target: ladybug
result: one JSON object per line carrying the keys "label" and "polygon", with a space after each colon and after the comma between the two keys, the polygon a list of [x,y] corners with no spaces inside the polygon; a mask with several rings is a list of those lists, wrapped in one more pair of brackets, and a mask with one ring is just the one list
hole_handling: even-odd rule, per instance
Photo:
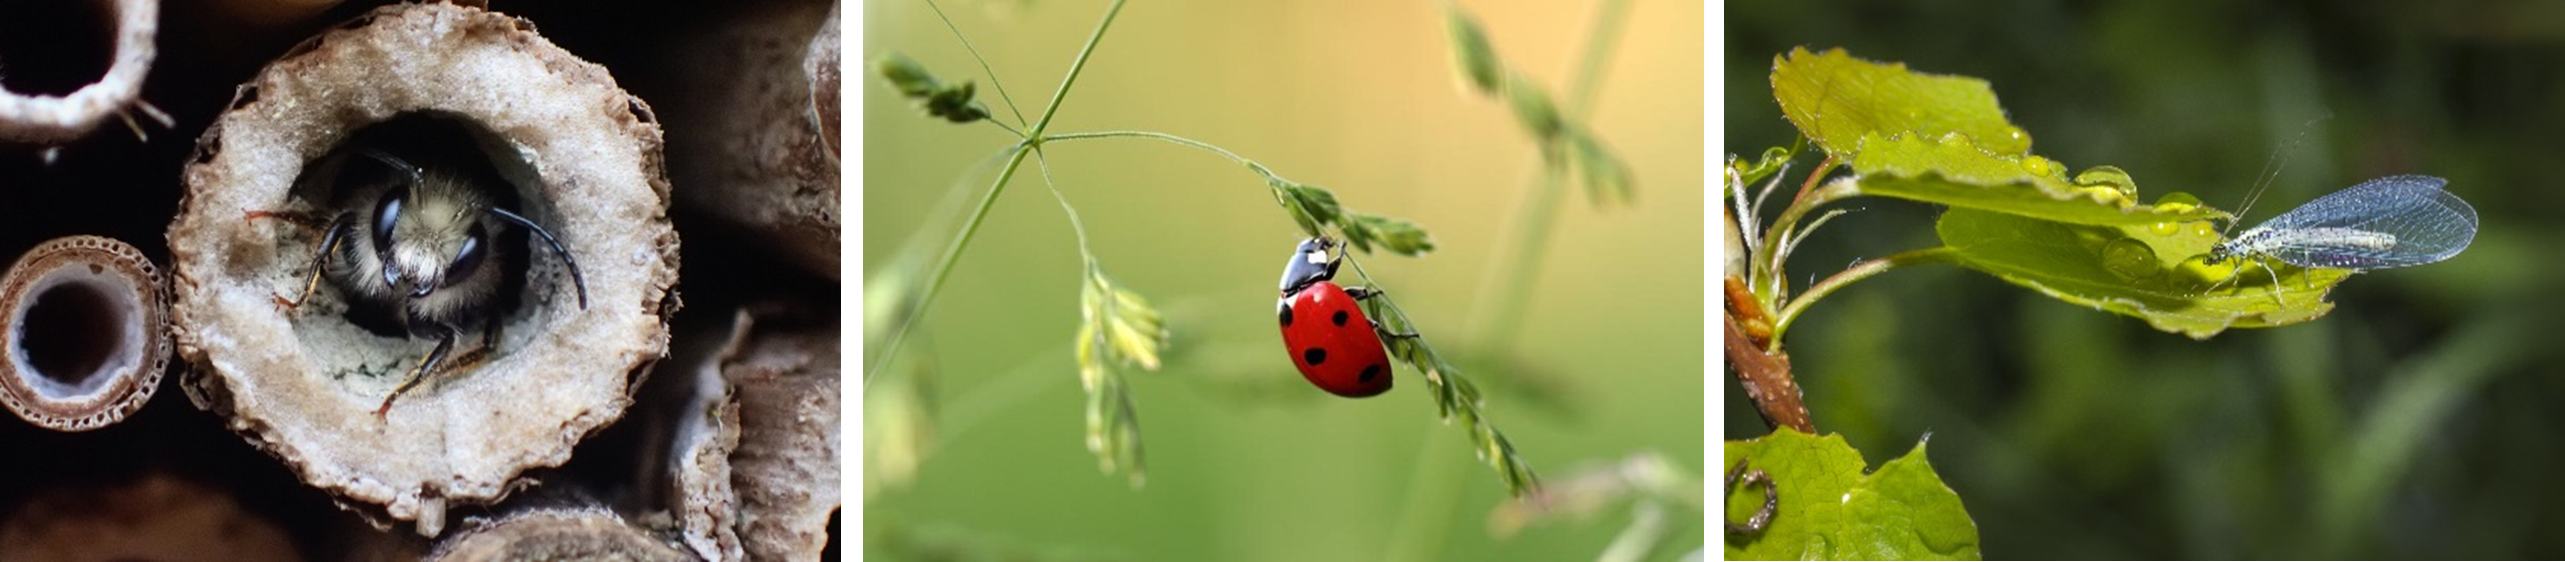
{"label": "ladybug", "polygon": [[1311,238],[1300,243],[1282,274],[1278,314],[1282,338],[1293,363],[1310,383],[1332,394],[1352,398],[1371,397],[1387,391],[1392,387],[1392,370],[1381,341],[1382,336],[1356,303],[1378,293],[1363,287],[1341,287],[1332,281],[1343,257],[1329,255],[1337,243],[1327,238]]}

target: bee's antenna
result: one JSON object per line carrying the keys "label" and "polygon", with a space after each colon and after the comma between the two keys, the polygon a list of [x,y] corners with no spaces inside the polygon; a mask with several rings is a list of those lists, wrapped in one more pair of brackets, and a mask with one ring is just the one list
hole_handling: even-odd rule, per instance
{"label": "bee's antenna", "polygon": [[539,235],[564,262],[573,278],[577,290],[581,308],[586,309],[588,305],[588,299],[584,284],[584,278],[574,259],[550,232],[535,223],[521,216],[497,207],[488,207],[487,211],[498,217],[511,221],[528,229]]}
{"label": "bee's antenna", "polygon": [[[361,151],[361,153],[405,174],[414,185],[423,181],[423,172],[419,167],[379,149],[368,148]],[[516,220],[523,221],[522,217]]]}

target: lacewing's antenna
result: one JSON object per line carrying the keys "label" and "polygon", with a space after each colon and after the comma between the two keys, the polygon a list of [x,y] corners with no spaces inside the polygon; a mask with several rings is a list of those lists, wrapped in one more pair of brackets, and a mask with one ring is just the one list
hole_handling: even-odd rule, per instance
{"label": "lacewing's antenna", "polygon": [[2250,208],[2269,187],[2284,168],[2294,151],[2300,146],[2315,124],[2331,118],[2331,112],[2303,123],[2301,129],[2290,141],[2275,149],[2259,175],[2256,185],[2249,191],[2248,195],[2220,234],[2220,239],[2225,239],[2243,219]]}

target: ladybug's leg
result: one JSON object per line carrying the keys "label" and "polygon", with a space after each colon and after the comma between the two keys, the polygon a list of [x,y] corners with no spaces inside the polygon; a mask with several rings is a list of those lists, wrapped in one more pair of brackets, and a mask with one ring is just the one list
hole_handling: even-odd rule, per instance
{"label": "ladybug's leg", "polygon": [[[1385,292],[1370,287],[1357,286],[1343,288],[1352,299],[1359,301],[1375,296],[1385,294]],[[1375,331],[1384,338],[1411,339],[1419,336],[1414,332],[1398,333],[1381,329],[1375,323]]]}

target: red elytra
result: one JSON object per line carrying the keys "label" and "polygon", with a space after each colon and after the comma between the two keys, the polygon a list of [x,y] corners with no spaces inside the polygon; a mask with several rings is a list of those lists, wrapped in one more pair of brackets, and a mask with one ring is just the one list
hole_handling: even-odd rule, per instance
{"label": "red elytra", "polygon": [[1331,282],[1344,258],[1329,251],[1339,247],[1333,239],[1314,237],[1300,243],[1285,266],[1281,280],[1278,313],[1282,336],[1292,362],[1310,383],[1329,393],[1352,398],[1372,397],[1388,391],[1392,384],[1392,371],[1379,333],[1357,304],[1358,299],[1374,294],[1366,288],[1347,289]]}
{"label": "red elytra", "polygon": [[1330,393],[1351,398],[1371,397],[1385,392],[1392,387],[1392,370],[1378,334],[1351,294],[1332,281],[1318,280],[1282,299],[1278,306],[1280,327],[1284,342],[1294,364],[1309,382]]}

